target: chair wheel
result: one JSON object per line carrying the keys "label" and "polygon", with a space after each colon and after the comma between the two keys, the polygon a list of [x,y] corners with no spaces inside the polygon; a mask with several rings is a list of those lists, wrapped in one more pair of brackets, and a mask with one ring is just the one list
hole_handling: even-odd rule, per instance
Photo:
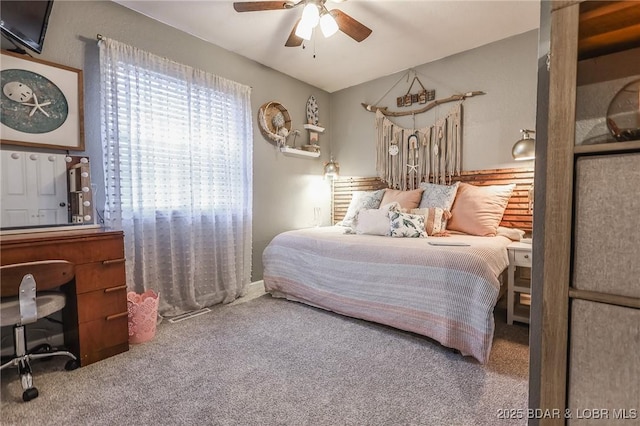
{"label": "chair wheel", "polygon": [[79,360],[69,360],[65,365],[65,370],[70,371],[77,369],[80,365],[78,361]]}
{"label": "chair wheel", "polygon": [[39,393],[37,389],[38,388],[32,387],[27,389],[23,392],[23,401],[27,402],[34,399],[38,397]]}
{"label": "chair wheel", "polygon": [[39,354],[51,352],[54,350],[50,344],[44,343],[46,344],[41,344],[32,349],[29,353],[35,354]]}

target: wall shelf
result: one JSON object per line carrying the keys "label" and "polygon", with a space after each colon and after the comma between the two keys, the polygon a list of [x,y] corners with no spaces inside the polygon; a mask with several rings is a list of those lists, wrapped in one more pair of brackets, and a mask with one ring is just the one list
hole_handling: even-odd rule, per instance
{"label": "wall shelf", "polygon": [[636,140],[634,141],[614,142],[606,143],[602,143],[590,145],[576,145],[574,148],[574,152],[576,155],[583,154],[590,154],[611,153],[633,151],[640,149],[640,140]]}
{"label": "wall shelf", "polygon": [[285,146],[280,148],[280,151],[285,155],[290,156],[310,158],[316,158],[320,157],[321,153],[319,152],[312,152]]}
{"label": "wall shelf", "polygon": [[308,130],[319,133],[323,133],[325,129],[325,128],[316,125],[310,124],[304,124],[303,127]]}

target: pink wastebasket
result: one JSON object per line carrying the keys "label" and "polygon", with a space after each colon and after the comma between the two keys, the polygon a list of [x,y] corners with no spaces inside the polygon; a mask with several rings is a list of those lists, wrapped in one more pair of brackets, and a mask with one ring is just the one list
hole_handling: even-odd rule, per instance
{"label": "pink wastebasket", "polygon": [[129,343],[135,344],[147,342],[155,336],[157,320],[157,316],[159,301],[159,295],[152,290],[149,290],[141,294],[138,294],[132,291],[127,293],[128,317],[128,323]]}

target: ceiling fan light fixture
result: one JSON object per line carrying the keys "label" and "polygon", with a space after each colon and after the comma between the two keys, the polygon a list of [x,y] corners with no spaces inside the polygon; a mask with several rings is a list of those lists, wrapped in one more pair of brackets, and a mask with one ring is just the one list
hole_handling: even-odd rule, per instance
{"label": "ceiling fan light fixture", "polygon": [[305,24],[304,20],[301,20],[298,24],[295,31],[295,35],[303,39],[308,41],[311,39],[313,27],[306,25]]}
{"label": "ceiling fan light fixture", "polygon": [[308,2],[304,7],[302,14],[301,23],[310,28],[314,28],[318,25],[320,18],[320,14],[318,6],[312,2]]}
{"label": "ceiling fan light fixture", "polygon": [[331,36],[337,32],[339,28],[337,23],[332,15],[326,11],[322,15],[320,19],[320,25],[323,35],[327,38]]}

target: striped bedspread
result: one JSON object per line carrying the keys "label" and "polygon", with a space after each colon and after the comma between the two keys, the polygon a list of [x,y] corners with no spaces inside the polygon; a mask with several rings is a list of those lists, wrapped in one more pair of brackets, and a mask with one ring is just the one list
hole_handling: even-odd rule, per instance
{"label": "striped bedspread", "polygon": [[[499,276],[508,264],[507,245],[511,242],[505,237],[479,237],[460,235],[442,238],[431,237],[423,239],[344,234],[344,227],[334,226],[284,232],[275,237],[263,253],[265,289],[276,297],[284,297],[349,316],[379,323],[427,336],[466,355],[472,356],[482,363],[488,362],[494,331],[493,311],[499,292]],[[427,241],[463,241],[470,246],[431,246]]]}

